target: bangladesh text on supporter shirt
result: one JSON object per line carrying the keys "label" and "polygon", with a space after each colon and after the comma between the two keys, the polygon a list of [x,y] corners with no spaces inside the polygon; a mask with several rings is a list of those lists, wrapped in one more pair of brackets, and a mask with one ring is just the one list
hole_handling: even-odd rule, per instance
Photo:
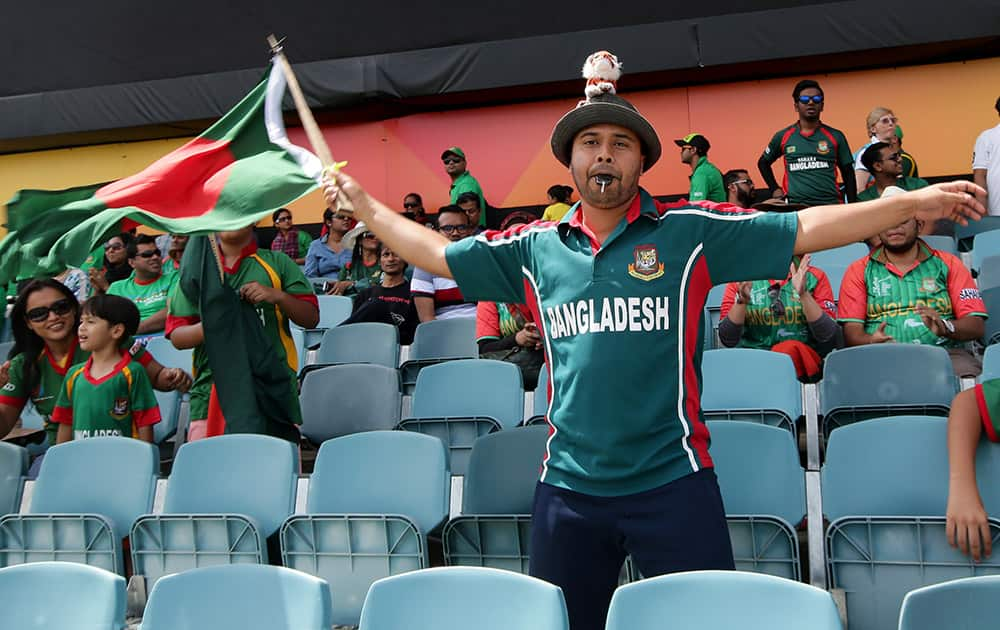
{"label": "bangladesh text on supporter shirt", "polygon": [[609,297],[574,301],[546,308],[546,313],[549,323],[549,332],[552,339],[585,334],[664,331],[670,329],[669,297],[647,297]]}

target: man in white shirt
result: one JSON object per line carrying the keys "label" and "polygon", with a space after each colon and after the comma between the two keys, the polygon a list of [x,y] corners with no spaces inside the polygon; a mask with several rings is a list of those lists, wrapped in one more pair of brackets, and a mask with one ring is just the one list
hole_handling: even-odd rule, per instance
{"label": "man in white shirt", "polygon": [[[974,182],[987,190],[988,198],[987,206],[989,215],[1000,216],[1000,124],[982,132],[976,140],[973,156],[973,167]],[[1000,98],[998,98],[994,106],[1000,116]]]}

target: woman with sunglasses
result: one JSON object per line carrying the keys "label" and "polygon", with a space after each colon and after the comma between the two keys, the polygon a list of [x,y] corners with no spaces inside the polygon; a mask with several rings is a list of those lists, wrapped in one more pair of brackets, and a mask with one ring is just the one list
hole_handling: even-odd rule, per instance
{"label": "woman with sunglasses", "polygon": [[94,293],[102,294],[106,292],[112,282],[125,279],[132,273],[132,269],[128,262],[127,248],[133,239],[131,234],[124,232],[110,238],[103,246],[104,252],[103,267],[91,267],[88,271],[88,276]]}
{"label": "woman with sunglasses", "polygon": [[355,226],[355,220],[347,214],[327,208],[324,212],[323,216],[326,233],[309,246],[305,259],[304,273],[309,278],[328,278],[337,277],[342,269],[351,259],[352,249],[343,243],[344,236]]}
{"label": "woman with sunglasses", "polygon": [[898,145],[898,139],[895,132],[898,120],[891,109],[879,106],[874,108],[868,115],[866,119],[866,130],[870,137],[869,141],[853,154],[857,189],[859,193],[872,184],[872,175],[861,160],[862,156],[867,149],[874,144],[880,142],[892,145]]}
{"label": "woman with sunglasses", "polygon": [[291,212],[286,208],[280,208],[272,214],[272,220],[277,232],[270,246],[271,251],[281,251],[288,255],[297,264],[301,265],[305,263],[306,254],[310,246],[312,239],[308,233],[294,226]]}
{"label": "woman with sunglasses", "polygon": [[[56,427],[49,419],[65,375],[71,366],[85,361],[90,354],[79,347],[77,332],[80,310],[76,297],[65,285],[53,279],[31,280],[20,292],[10,316],[15,344],[7,360],[0,367],[0,436],[6,435],[16,423],[24,407],[29,400],[44,419],[49,445],[55,444]],[[143,366],[155,388],[164,391],[177,390],[185,392],[191,383],[191,377],[179,368],[164,368],[142,346],[133,348],[132,353]]]}
{"label": "woman with sunglasses", "polygon": [[792,260],[787,278],[779,280],[761,280],[750,282],[729,283],[726,287],[720,312],[719,339],[723,346],[771,350],[788,353],[793,359],[800,379],[807,380],[818,377],[822,357],[843,344],[840,328],[836,321],[836,306],[831,286],[823,270],[810,266],[810,254]]}
{"label": "woman with sunglasses", "polygon": [[382,275],[380,263],[381,244],[374,233],[367,229],[363,223],[358,223],[344,238],[342,242],[347,247],[352,247],[352,259],[340,270],[337,282],[327,288],[327,294],[352,296],[361,290],[380,283]]}

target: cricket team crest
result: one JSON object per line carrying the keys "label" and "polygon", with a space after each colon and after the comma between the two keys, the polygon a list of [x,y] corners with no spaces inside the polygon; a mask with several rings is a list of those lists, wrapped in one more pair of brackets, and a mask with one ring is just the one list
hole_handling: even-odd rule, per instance
{"label": "cricket team crest", "polygon": [[657,249],[651,244],[637,245],[633,250],[634,260],[633,264],[628,264],[628,274],[638,279],[645,281],[650,281],[658,278],[664,275],[664,263],[659,261]]}
{"label": "cricket team crest", "polygon": [[820,140],[817,145],[817,152],[824,155],[829,153],[830,149],[829,144],[826,140]]}
{"label": "cricket team crest", "polygon": [[129,413],[129,399],[126,397],[120,397],[115,399],[113,407],[110,413],[111,416],[117,420],[123,420]]}

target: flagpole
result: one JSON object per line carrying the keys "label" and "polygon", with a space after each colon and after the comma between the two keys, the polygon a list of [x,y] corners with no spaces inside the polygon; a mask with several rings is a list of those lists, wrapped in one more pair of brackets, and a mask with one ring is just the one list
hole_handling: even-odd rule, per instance
{"label": "flagpole", "polygon": [[[280,41],[272,34],[267,37],[267,41],[280,66],[285,77],[288,89],[292,96],[299,117],[313,150],[320,160],[325,171],[337,167],[323,135],[312,114],[289,62],[283,52],[283,48]],[[353,213],[353,207],[348,199],[337,198],[338,210]]]}

